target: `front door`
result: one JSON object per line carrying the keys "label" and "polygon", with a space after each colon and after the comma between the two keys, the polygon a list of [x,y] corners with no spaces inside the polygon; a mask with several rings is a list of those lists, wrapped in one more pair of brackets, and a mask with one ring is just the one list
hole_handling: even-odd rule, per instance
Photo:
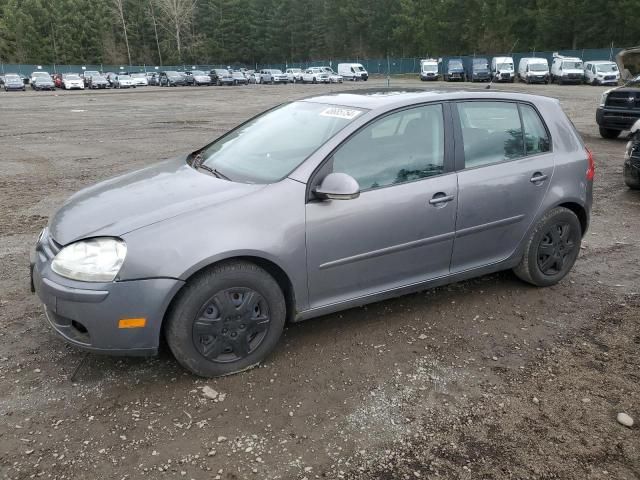
{"label": "front door", "polygon": [[333,155],[327,168],[322,168],[323,176],[332,171],[350,174],[358,181],[361,191],[359,198],[351,200],[309,201],[306,208],[307,267],[311,309],[405,286],[448,274],[453,242],[457,201],[457,179],[452,167],[444,158],[453,153],[445,149],[444,106],[437,104],[417,107],[390,114],[368,125],[345,142]]}
{"label": "front door", "polygon": [[529,229],[548,189],[554,170],[554,159],[547,130],[536,110],[531,105],[502,102],[473,101],[457,103],[458,123],[464,152],[457,152],[458,164],[459,199],[455,241],[451,268],[452,274],[496,263],[509,258],[515,251]]}

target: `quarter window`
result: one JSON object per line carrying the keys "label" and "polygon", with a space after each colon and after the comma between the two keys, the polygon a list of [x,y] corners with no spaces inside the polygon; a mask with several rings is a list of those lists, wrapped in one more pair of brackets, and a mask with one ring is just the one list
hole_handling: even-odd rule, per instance
{"label": "quarter window", "polygon": [[501,162],[521,157],[524,155],[522,128],[518,108],[515,103],[501,102],[462,102],[457,104],[462,129],[466,168],[474,167]]}
{"label": "quarter window", "polygon": [[362,191],[418,180],[443,173],[444,164],[444,133],[442,105],[428,105],[394,113],[374,122],[363,129],[346,142],[333,156],[333,171],[349,174],[357,180]]}
{"label": "quarter window", "polygon": [[520,105],[520,108],[525,137],[525,151],[526,155],[533,155],[550,151],[550,142],[549,137],[544,125],[537,112],[530,105]]}

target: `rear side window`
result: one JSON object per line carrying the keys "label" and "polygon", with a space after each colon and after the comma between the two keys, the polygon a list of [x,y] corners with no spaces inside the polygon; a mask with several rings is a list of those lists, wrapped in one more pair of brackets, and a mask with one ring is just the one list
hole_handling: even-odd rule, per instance
{"label": "rear side window", "polygon": [[550,142],[549,137],[544,125],[537,112],[530,105],[520,105],[520,108],[525,138],[525,155],[533,155],[550,151]]}
{"label": "rear side window", "polygon": [[465,158],[465,167],[469,168],[506,161],[524,156],[524,150],[522,128],[517,104],[505,102],[462,102],[457,104],[462,130]]}

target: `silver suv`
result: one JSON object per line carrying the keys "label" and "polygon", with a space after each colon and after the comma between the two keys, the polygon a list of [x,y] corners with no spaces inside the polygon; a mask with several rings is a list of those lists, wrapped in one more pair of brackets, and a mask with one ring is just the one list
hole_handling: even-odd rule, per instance
{"label": "silver suv", "polygon": [[90,187],[72,196],[50,220],[37,242],[32,261],[32,282],[54,330],[69,342],[95,352],[115,354],[155,354],[163,334],[177,360],[190,371],[203,376],[227,375],[256,365],[275,347],[285,324],[509,268],[523,280],[539,287],[553,285],[567,275],[577,258],[590,219],[594,160],[556,100],[532,95],[491,92],[417,92],[363,91],[311,98],[282,105],[260,115],[192,153]]}

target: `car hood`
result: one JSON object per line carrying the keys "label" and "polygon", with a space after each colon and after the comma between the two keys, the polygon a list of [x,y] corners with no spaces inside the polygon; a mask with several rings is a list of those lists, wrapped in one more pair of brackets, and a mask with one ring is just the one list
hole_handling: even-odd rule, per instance
{"label": "car hood", "polygon": [[186,156],[181,156],[95,185],[80,191],[68,199],[52,217],[49,223],[49,229],[53,237],[58,243],[65,245],[80,239],[98,236],[120,236],[137,229],[195,210],[229,201],[262,189],[265,185],[256,185],[232,182],[216,178],[201,171],[196,171],[186,163]]}

